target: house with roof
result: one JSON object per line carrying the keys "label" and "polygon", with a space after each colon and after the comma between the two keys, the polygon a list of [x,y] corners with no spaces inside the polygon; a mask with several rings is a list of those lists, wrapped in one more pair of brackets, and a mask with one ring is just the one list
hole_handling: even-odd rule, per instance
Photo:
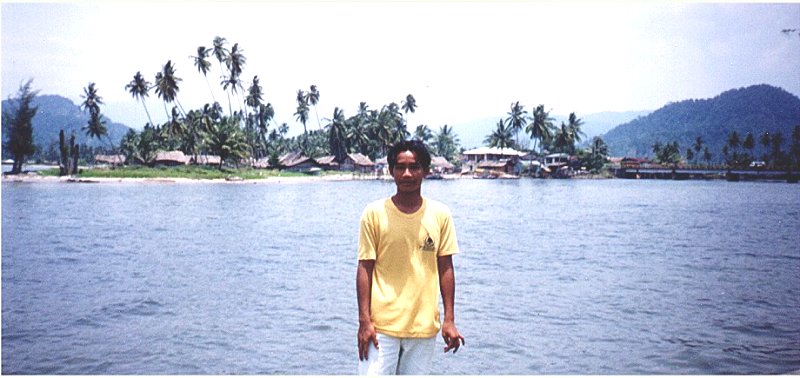
{"label": "house with roof", "polygon": [[501,171],[505,173],[519,175],[523,168],[521,162],[522,158],[528,154],[511,148],[485,147],[481,147],[476,149],[466,151],[462,153],[462,171],[473,172],[479,169],[485,169]]}
{"label": "house with roof", "polygon": [[292,152],[282,156],[279,161],[279,168],[284,170],[298,172],[310,172],[313,168],[322,169],[321,165],[314,159],[303,155],[299,152]]}
{"label": "house with roof", "polygon": [[346,155],[345,159],[340,164],[340,169],[344,171],[349,171],[365,173],[369,173],[373,172],[376,164],[371,161],[368,157],[360,153],[352,153]]}
{"label": "house with roof", "polygon": [[455,166],[442,156],[432,156],[431,161],[431,171],[435,173],[445,174],[454,172]]}
{"label": "house with roof", "polygon": [[177,150],[173,151],[159,151],[153,160],[152,164],[155,166],[174,166],[185,165],[189,164],[190,159],[182,151]]}

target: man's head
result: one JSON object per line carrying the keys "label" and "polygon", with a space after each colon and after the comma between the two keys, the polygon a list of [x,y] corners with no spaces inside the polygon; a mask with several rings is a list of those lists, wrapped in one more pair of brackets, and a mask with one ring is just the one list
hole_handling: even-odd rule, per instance
{"label": "man's head", "polygon": [[411,151],[416,157],[417,162],[427,174],[430,170],[431,156],[427,148],[424,143],[418,140],[408,140],[397,143],[390,148],[387,156],[388,164],[390,172],[393,172],[394,168],[397,163],[399,153],[406,151]]}
{"label": "man's head", "polygon": [[390,173],[394,179],[399,193],[419,193],[423,179],[430,171],[431,156],[427,149],[422,142],[414,140],[412,141],[403,141],[391,147],[387,156]]}

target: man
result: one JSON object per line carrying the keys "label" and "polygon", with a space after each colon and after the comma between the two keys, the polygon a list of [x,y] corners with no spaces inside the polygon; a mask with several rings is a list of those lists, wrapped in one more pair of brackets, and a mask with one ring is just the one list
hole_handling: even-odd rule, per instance
{"label": "man", "polygon": [[[410,374],[415,375],[430,374],[430,366],[435,348],[435,338],[440,329],[445,343],[444,353],[451,350],[455,353],[465,341],[455,326],[454,305],[455,282],[452,257],[458,250],[453,222],[449,210],[445,205],[421,196],[421,183],[430,170],[431,156],[421,141],[403,141],[390,148],[387,158],[390,172],[396,184],[396,194],[389,198],[373,202],[366,207],[361,218],[356,282],[359,313],[358,345],[359,353],[359,374],[366,375]],[[441,294],[444,311],[444,322],[440,321],[439,294]]]}

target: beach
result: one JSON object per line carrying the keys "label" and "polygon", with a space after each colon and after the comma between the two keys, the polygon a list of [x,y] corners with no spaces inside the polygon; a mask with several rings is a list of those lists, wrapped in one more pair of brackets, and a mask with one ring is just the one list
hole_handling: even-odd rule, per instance
{"label": "beach", "polygon": [[16,175],[2,174],[2,182],[48,183],[159,183],[192,184],[206,184],[210,183],[229,184],[260,184],[301,183],[323,181],[340,181],[363,180],[371,180],[380,179],[373,176],[355,176],[352,174],[332,174],[316,176],[302,176],[272,177],[261,179],[242,179],[237,177],[233,177],[224,179],[202,179],[180,178],[165,177],[155,178],[106,178],[66,176],[51,176],[41,175],[35,172],[29,172]]}

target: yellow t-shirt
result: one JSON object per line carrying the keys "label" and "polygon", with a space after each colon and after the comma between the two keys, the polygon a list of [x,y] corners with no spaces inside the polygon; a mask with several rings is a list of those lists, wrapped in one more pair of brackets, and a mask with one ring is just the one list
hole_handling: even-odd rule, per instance
{"label": "yellow t-shirt", "polygon": [[419,210],[412,214],[400,212],[390,198],[370,203],[365,209],[361,218],[358,256],[358,260],[375,260],[372,279],[371,302],[371,318],[376,331],[395,337],[408,338],[424,338],[436,336],[440,328],[439,296],[440,292],[438,274],[437,257],[455,254],[458,249],[452,217],[449,210],[444,204],[425,198]]}

